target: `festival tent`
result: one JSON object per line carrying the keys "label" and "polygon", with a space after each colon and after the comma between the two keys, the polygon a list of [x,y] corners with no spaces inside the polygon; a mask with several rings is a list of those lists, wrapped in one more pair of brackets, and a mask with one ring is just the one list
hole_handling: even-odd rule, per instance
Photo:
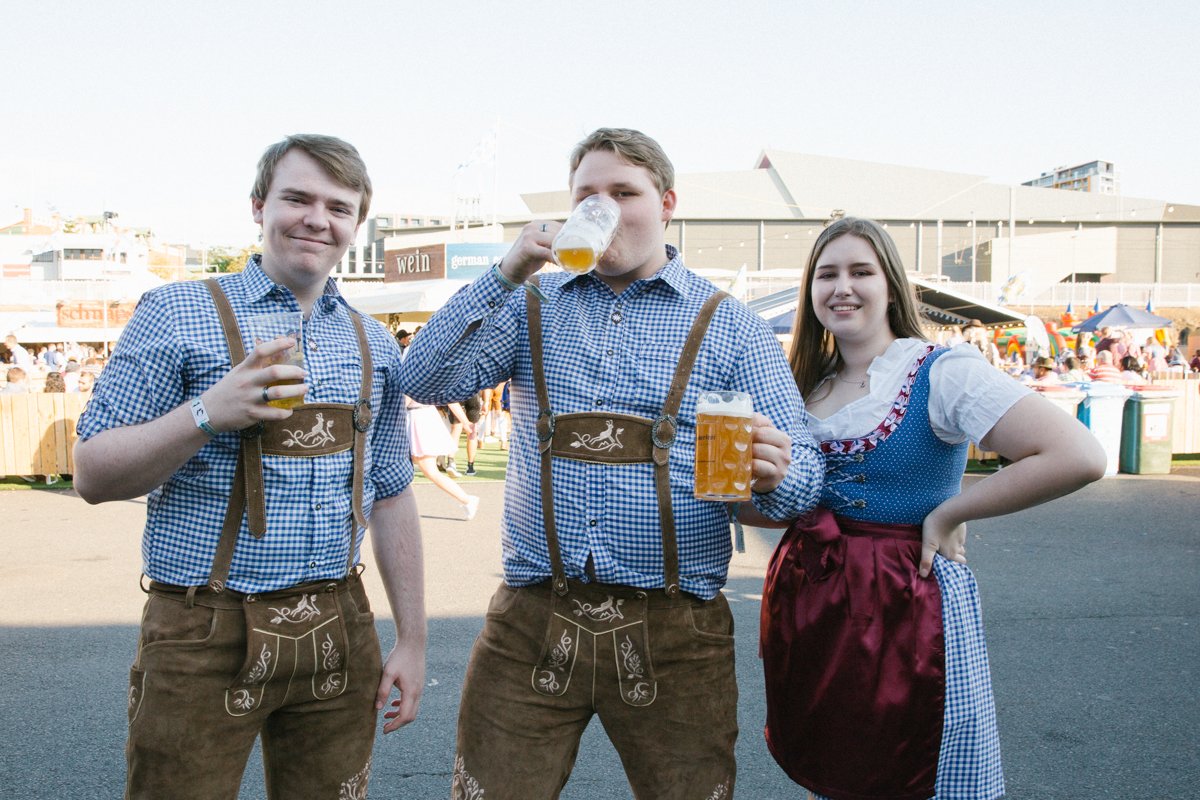
{"label": "festival tent", "polygon": [[1158,329],[1173,325],[1171,320],[1138,308],[1119,303],[1103,311],[1093,315],[1082,322],[1074,326],[1073,330],[1078,332],[1095,331],[1104,327],[1109,327],[1135,329]]}

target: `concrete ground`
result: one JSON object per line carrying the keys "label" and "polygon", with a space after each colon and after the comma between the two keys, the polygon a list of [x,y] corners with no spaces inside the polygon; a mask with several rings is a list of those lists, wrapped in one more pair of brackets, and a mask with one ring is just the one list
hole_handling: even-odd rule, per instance
{"label": "concrete ground", "polygon": [[[1198,668],[1200,657],[1200,480],[1191,475],[1108,478],[1072,496],[1024,513],[969,525],[969,557],[980,582],[992,661],[1009,793],[1011,798],[1192,798],[1200,795]],[[0,491],[0,670],[6,690],[0,698],[0,796],[28,798],[115,798],[122,793],[126,682],[143,596],[138,588],[139,540],[145,502],[131,501],[91,507],[67,492]],[[498,530],[502,483],[475,483],[484,503],[474,523],[463,522],[456,505],[431,485],[417,486],[425,542],[430,624],[427,685],[419,721],[377,742],[371,796],[379,798],[447,798],[457,706],[467,656],[493,589],[500,580]],[[771,760],[762,741],[763,701],[756,637],[762,574],[779,532],[750,530],[747,553],[735,556],[727,591],[737,622],[741,729],[737,796],[754,800],[802,796]],[[619,762],[596,723],[588,730],[564,798],[629,798]],[[386,648],[392,637],[383,594],[372,569],[366,575]],[[261,764],[255,756],[246,771],[241,798],[263,798]]]}

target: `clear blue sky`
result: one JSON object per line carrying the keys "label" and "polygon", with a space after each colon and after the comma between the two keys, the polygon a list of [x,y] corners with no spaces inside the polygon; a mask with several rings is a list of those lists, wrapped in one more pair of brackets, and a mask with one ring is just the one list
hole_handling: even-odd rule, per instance
{"label": "clear blue sky", "polygon": [[[297,130],[338,134],[362,150],[376,187],[375,211],[449,212],[453,203],[455,169],[490,129],[497,126],[499,212],[521,212],[520,193],[561,188],[570,145],[601,124],[636,127],[661,140],[680,172],[748,169],[764,147],[985,175],[998,182],[1020,182],[1056,166],[1102,159],[1116,162],[1125,195],[1200,204],[1200,105],[1198,98],[1200,13],[1194,3],[1040,2],[807,3],[800,0],[547,2],[376,2],[115,0],[99,3],[26,0],[5,12],[0,48],[5,87],[0,97],[0,218],[17,217],[23,205],[77,214],[116,210],[125,224],[149,226],[166,239],[242,245],[255,239],[247,198],[257,157],[267,144]],[[474,168],[458,176],[459,192],[481,190],[490,209],[491,173]]]}

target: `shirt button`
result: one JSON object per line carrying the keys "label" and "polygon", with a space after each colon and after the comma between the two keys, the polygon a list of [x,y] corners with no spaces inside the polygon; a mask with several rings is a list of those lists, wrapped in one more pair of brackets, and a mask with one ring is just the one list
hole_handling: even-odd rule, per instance
{"label": "shirt button", "polygon": [[619,324],[623,320],[623,316],[620,311],[616,311],[611,314],[611,319],[614,324]]}
{"label": "shirt button", "polygon": [[313,505],[314,510],[321,510],[322,508],[322,503],[318,502]]}
{"label": "shirt button", "polygon": [[486,304],[488,308],[494,308],[495,306],[495,302],[490,300],[489,299]]}
{"label": "shirt button", "polygon": [[616,352],[612,349],[608,349],[607,351],[607,355],[611,356],[615,354],[613,353]]}
{"label": "shirt button", "polygon": [[589,522],[589,526],[593,527],[597,526],[598,522],[596,519],[590,519]]}
{"label": "shirt button", "polygon": [[604,400],[602,398],[598,398],[594,401],[596,406],[601,406],[604,404]]}
{"label": "shirt button", "polygon": [[314,569],[317,567],[317,563],[314,559],[314,561],[310,561],[308,565],[310,569]]}

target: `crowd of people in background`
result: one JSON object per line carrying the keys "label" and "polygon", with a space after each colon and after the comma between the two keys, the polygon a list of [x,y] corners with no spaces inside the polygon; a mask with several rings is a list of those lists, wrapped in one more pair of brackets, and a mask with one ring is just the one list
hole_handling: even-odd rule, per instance
{"label": "crowd of people in background", "polygon": [[1156,376],[1182,377],[1189,373],[1200,373],[1200,348],[1188,362],[1183,346],[1168,339],[1162,341],[1150,335],[1139,346],[1130,330],[1102,327],[1094,337],[1081,333],[1077,348],[1063,348],[1055,355],[1042,353],[1035,342],[1028,340],[1024,353],[1011,349],[1007,356],[1002,355],[991,332],[978,320],[972,320],[965,326],[947,328],[934,338],[946,345],[969,343],[977,347],[989,363],[1024,383],[1035,385],[1050,385],[1064,383],[1100,382],[1130,385],[1144,385],[1152,382]]}
{"label": "crowd of people in background", "polygon": [[0,394],[22,394],[34,392],[80,394],[89,394],[105,364],[102,354],[93,347],[70,342],[37,346],[31,350],[18,342],[15,335],[9,333],[0,347],[0,364],[4,365],[0,372],[5,380],[0,385]]}

